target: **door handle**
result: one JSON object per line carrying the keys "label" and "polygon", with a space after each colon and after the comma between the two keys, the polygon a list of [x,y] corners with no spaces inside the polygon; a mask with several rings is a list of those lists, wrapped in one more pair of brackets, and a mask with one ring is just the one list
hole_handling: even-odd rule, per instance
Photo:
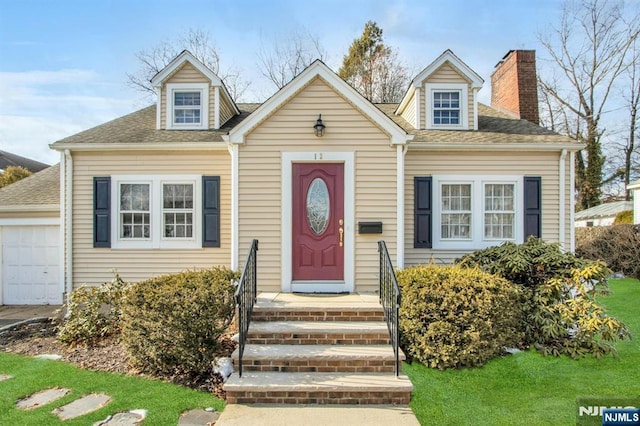
{"label": "door handle", "polygon": [[343,227],[340,227],[339,230],[339,247],[343,247],[343,243],[344,231]]}

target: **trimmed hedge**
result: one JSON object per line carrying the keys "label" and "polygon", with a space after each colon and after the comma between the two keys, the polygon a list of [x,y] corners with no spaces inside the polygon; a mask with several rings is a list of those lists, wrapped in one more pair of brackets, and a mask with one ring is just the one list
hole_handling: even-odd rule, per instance
{"label": "trimmed hedge", "polygon": [[598,260],[606,262],[610,269],[616,272],[621,272],[630,277],[640,279],[640,226],[636,225],[621,224],[612,226],[600,227],[576,228],[576,254],[583,257],[594,260]]}
{"label": "trimmed hedge", "polygon": [[518,328],[520,321],[519,294],[517,288],[504,279],[475,269],[456,267],[440,267],[431,265],[411,267],[397,272],[397,277],[402,293],[402,301],[400,311],[400,326],[402,346],[409,356],[433,368],[443,369],[470,366],[478,366],[503,353],[505,348],[517,345],[521,337]]}
{"label": "trimmed hedge", "polygon": [[122,339],[135,366],[148,373],[166,375],[184,375],[195,376],[206,373],[210,370],[219,346],[219,339],[231,323],[235,312],[234,295],[235,289],[233,281],[239,279],[239,274],[224,267],[215,267],[211,269],[186,271],[178,274],[156,277],[136,284],[127,292],[127,299],[122,312]]}

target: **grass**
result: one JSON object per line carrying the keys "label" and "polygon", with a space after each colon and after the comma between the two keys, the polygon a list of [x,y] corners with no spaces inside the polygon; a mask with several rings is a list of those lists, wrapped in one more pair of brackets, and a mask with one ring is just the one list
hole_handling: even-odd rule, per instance
{"label": "grass", "polygon": [[[4,353],[0,353],[0,373],[15,376],[11,379],[0,382],[0,424],[11,425],[89,425],[101,420],[112,414],[133,409],[147,409],[147,416],[144,425],[160,425],[177,424],[179,416],[183,411],[194,408],[214,407],[218,412],[224,408],[224,402],[210,394],[155,380],[109,373],[88,371],[63,362],[44,360]],[[109,394],[112,398],[111,402],[99,410],[64,423],[51,413],[52,409],[70,402],[82,396],[93,392]],[[16,409],[15,404],[18,399],[44,389],[53,387],[63,387],[73,390],[70,394],[61,399],[42,407],[27,411]]]}
{"label": "grass", "polygon": [[576,424],[576,399],[582,397],[623,396],[640,398],[640,282],[631,278],[610,281],[611,294],[600,299],[609,314],[624,322],[633,334],[634,340],[615,343],[619,355],[596,359],[592,357],[575,360],[565,357],[545,357],[534,351],[527,351],[495,359],[481,368],[440,371],[428,368],[417,363],[403,365],[403,370],[410,378],[414,385],[411,407],[422,425],[462,425],[466,424],[483,425],[559,425]]}

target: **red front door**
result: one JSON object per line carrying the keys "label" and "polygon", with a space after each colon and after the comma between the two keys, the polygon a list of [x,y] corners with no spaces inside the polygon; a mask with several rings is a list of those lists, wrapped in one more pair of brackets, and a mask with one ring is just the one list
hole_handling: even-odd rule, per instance
{"label": "red front door", "polygon": [[293,266],[292,277],[294,281],[307,281],[344,280],[344,165],[340,163],[293,163],[293,202],[292,223],[293,249],[292,262]]}

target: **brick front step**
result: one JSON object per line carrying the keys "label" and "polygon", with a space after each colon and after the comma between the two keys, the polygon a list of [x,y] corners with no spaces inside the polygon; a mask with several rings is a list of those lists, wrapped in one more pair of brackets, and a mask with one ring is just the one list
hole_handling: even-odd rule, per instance
{"label": "brick front step", "polygon": [[[278,372],[289,372],[308,373],[312,372],[335,373],[341,372],[350,373],[394,373],[395,360],[392,347],[388,345],[307,345],[303,346],[283,345],[246,345],[243,360],[243,371]],[[238,351],[236,350],[232,356],[237,367]]]}
{"label": "brick front step", "polygon": [[227,403],[325,404],[394,404],[403,405],[409,403],[413,386],[406,376],[397,377],[386,374],[338,374],[316,373],[312,374],[296,373],[274,373],[246,372],[241,379],[236,374],[232,375],[224,387],[227,394]]}
{"label": "brick front step", "polygon": [[382,308],[378,309],[367,309],[361,310],[345,308],[334,310],[327,310],[327,308],[314,308],[290,310],[280,310],[269,307],[265,307],[255,306],[251,321],[337,321],[341,322],[354,321],[380,321],[384,319]]}
{"label": "brick front step", "polygon": [[257,321],[251,323],[248,335],[247,344],[288,345],[389,345],[390,341],[387,327],[385,323],[380,321],[374,322],[312,322],[302,321],[280,322],[261,322]]}

